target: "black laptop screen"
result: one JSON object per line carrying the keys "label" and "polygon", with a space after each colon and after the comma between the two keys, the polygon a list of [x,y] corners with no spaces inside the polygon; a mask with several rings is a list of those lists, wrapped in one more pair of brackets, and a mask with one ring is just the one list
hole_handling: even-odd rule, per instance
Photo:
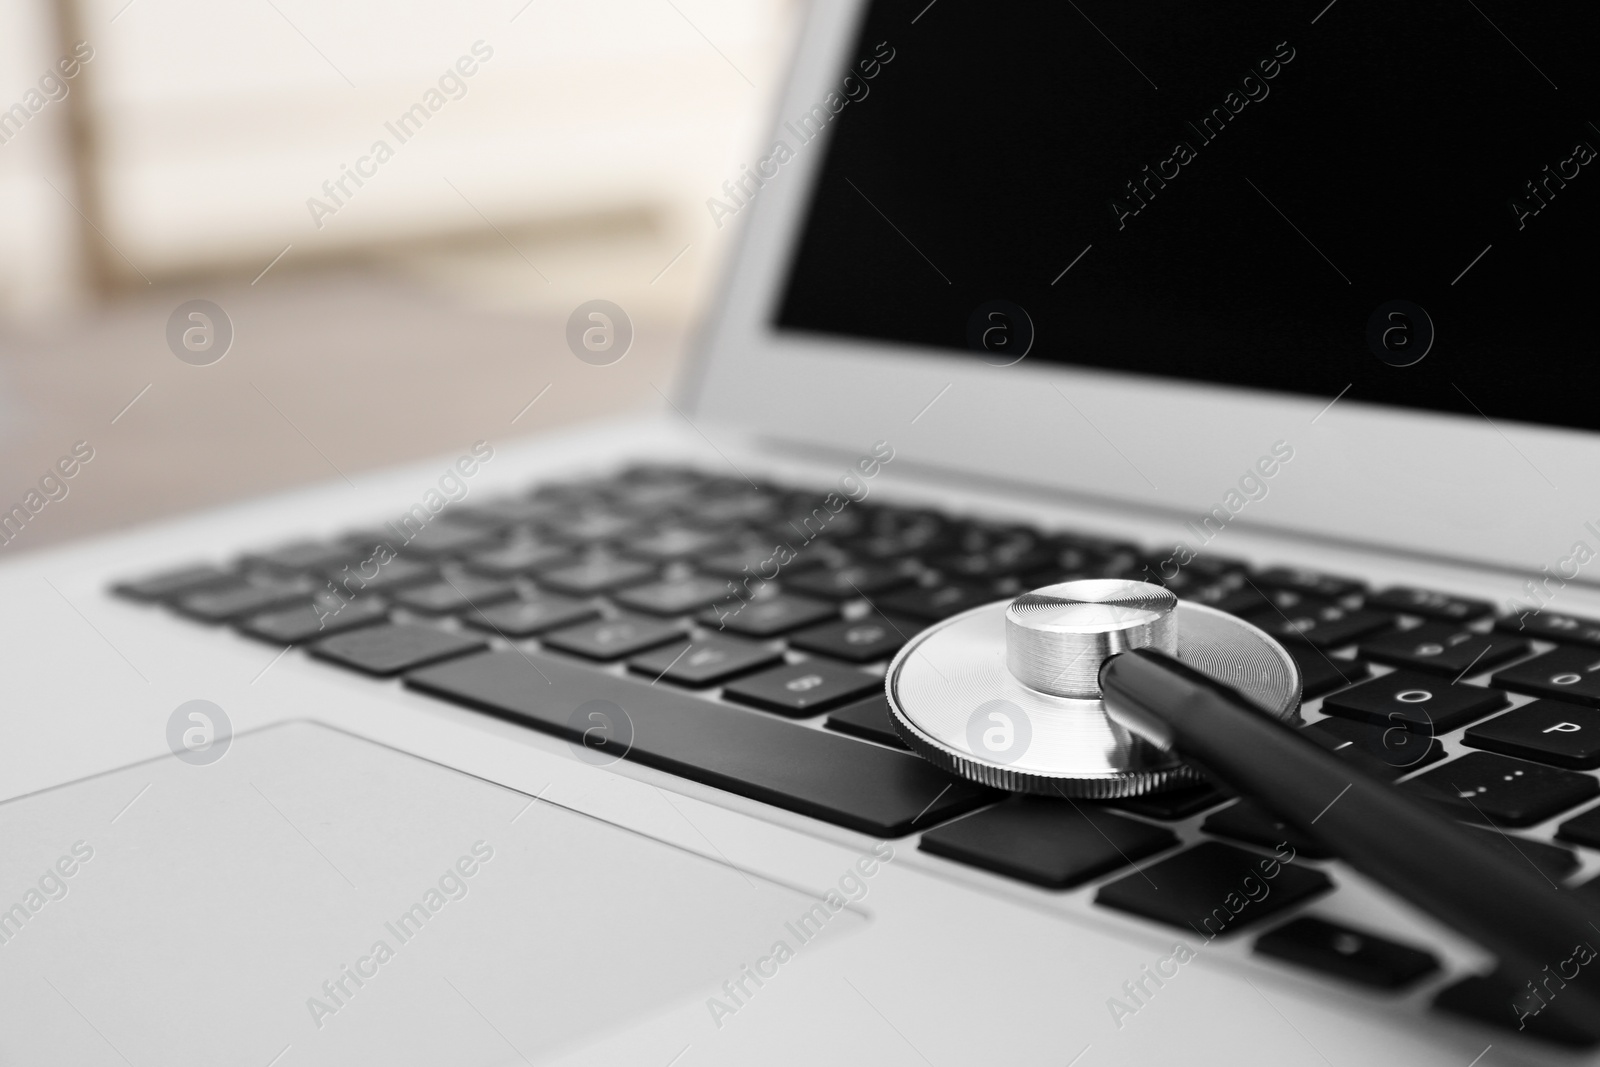
{"label": "black laptop screen", "polygon": [[1006,0],[874,0],[848,69],[810,111],[784,116],[774,145],[714,210],[736,212],[801,151],[826,151],[776,318],[781,329],[911,343],[998,365],[1025,358],[1332,397],[1348,388],[1351,399],[1591,429],[1600,428],[1594,254],[1600,211],[1599,5],[1520,5],[1507,0],[1297,0],[1281,3],[1080,0],[1062,5]]}

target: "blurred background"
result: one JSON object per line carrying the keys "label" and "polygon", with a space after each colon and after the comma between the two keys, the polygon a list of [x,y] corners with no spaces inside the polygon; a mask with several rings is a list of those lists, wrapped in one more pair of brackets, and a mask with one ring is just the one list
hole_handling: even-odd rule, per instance
{"label": "blurred background", "polygon": [[[761,153],[769,113],[795,31],[801,0],[219,0],[7,0],[0,9],[0,511],[20,502],[56,460],[87,440],[96,457],[1,553],[12,554],[142,520],[489,441],[547,432],[577,420],[660,405],[737,227],[714,220],[706,202]],[[617,364],[595,367],[572,357],[563,338],[569,312],[596,297],[621,305],[635,324],[633,349]],[[224,359],[202,367],[177,359],[166,341],[168,317],[195,298],[221,307],[235,335]]]}

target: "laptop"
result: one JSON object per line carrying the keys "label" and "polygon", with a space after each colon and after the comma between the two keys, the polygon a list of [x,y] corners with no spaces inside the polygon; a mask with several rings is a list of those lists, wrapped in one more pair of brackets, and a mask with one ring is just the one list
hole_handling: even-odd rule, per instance
{"label": "laptop", "polygon": [[[961,611],[1068,577],[1135,577],[1254,623],[1279,640],[1301,667],[1303,731],[1423,797],[1556,886],[1582,887],[1600,872],[1600,591],[1595,384],[1584,239],[1595,227],[1593,12],[1452,4],[970,5],[951,0],[815,0],[765,142],[707,202],[708,225],[739,227],[738,249],[689,371],[660,412],[523,442],[485,437],[426,462],[16,558],[4,564],[8,707],[0,827],[0,1048],[11,1063],[556,1064],[1560,1064],[1589,1061],[1596,1038],[1552,1023],[1565,959],[1536,991],[1499,987],[1492,957],[1215,783],[1104,800],[1014,796],[946,774],[904,747],[884,702],[885,665],[919,631]],[[600,377],[617,334],[598,304],[573,332]]]}

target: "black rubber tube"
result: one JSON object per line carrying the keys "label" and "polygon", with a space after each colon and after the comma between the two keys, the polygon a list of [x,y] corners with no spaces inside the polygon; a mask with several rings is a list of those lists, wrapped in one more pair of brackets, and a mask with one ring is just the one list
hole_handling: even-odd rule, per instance
{"label": "black rubber tube", "polygon": [[[1531,867],[1510,862],[1445,815],[1335,755],[1269,716],[1235,691],[1156,651],[1141,649],[1107,658],[1099,675],[1105,703],[1113,718],[1147,739],[1172,750],[1220,782],[1260,803],[1289,825],[1322,841],[1344,862],[1499,957],[1502,975],[1520,993],[1531,987],[1545,996],[1539,1005],[1584,1033],[1600,1032],[1600,967],[1571,963],[1581,947],[1600,946],[1600,917],[1576,896],[1551,884]],[[1519,1014],[1515,1001],[1507,1003],[1508,1016]]]}

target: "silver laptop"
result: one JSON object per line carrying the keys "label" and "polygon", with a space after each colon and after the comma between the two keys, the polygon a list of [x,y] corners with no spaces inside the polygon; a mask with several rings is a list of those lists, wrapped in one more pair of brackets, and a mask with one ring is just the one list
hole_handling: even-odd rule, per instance
{"label": "silver laptop", "polygon": [[[1135,577],[1253,622],[1300,664],[1304,729],[1329,749],[1427,797],[1555,885],[1583,886],[1600,868],[1600,685],[1596,415],[1585,235],[1594,228],[1593,13],[1453,5],[970,5],[951,0],[820,0],[812,4],[767,145],[706,207],[741,243],[689,374],[659,415],[528,442],[487,441],[349,486],[308,489],[10,561],[3,567],[7,700],[0,828],[0,1059],[18,1064],[1169,1064],[1548,1064],[1584,1061],[1595,1043],[1497,986],[1492,957],[1345,866],[1316,840],[1211,783],[1104,800],[1012,796],[947,774],[904,747],[884,702],[885,665],[918,632],[965,610],[1067,577]],[[615,326],[599,304],[577,323],[577,345],[604,364]]]}

